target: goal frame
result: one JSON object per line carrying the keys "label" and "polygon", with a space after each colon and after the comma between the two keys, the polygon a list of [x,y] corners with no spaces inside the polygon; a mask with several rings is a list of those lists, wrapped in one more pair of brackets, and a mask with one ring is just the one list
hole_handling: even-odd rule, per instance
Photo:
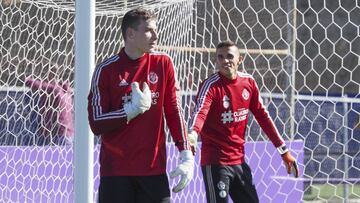
{"label": "goal frame", "polygon": [[[94,188],[93,190],[94,158],[93,152],[94,146],[93,135],[91,137],[87,119],[84,119],[83,115],[87,115],[87,93],[90,87],[90,75],[95,66],[95,1],[84,1],[76,1],[75,12],[75,91],[74,95],[75,105],[75,130],[76,134],[74,142],[74,202],[93,202]],[[81,76],[87,76],[87,79],[82,78]]]}

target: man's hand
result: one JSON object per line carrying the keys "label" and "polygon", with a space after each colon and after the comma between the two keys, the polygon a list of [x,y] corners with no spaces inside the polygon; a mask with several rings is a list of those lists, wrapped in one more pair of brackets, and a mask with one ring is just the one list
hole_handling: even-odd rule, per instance
{"label": "man's hand", "polygon": [[132,92],[131,97],[131,101],[125,104],[124,105],[124,109],[127,115],[127,123],[138,115],[141,114],[150,109],[151,105],[151,92],[146,82],[143,83],[143,85],[142,92],[139,88],[139,86],[138,82],[134,82],[131,84]]}
{"label": "man's hand", "polygon": [[191,146],[194,147],[195,150],[197,146],[197,143],[198,135],[196,131],[192,131],[188,133],[188,139],[190,143]]}
{"label": "man's hand", "polygon": [[180,152],[180,163],[176,168],[176,169],[171,172],[170,173],[170,178],[173,178],[178,176],[181,175],[181,178],[179,182],[172,190],[174,192],[178,192],[185,188],[193,177],[194,169],[194,158],[193,153],[189,150],[184,150]]}
{"label": "man's hand", "polygon": [[290,174],[292,173],[296,179],[299,175],[299,172],[296,160],[291,154],[290,151],[288,151],[286,152],[282,155],[283,162],[284,161],[285,166],[287,169],[287,173]]}

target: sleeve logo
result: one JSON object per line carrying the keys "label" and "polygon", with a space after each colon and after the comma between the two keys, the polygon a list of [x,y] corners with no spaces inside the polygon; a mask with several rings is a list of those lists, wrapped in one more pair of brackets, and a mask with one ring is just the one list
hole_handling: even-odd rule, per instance
{"label": "sleeve logo", "polygon": [[122,86],[128,86],[128,85],[127,81],[123,78],[122,79],[121,75],[118,76],[120,81],[119,84],[120,88]]}
{"label": "sleeve logo", "polygon": [[225,109],[229,108],[230,104],[230,100],[228,96],[226,94],[223,98],[223,106]]}

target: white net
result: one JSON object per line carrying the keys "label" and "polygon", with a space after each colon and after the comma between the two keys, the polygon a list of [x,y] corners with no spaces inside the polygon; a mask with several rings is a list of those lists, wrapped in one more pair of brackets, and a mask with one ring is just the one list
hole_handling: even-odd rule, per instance
{"label": "white net", "polygon": [[[281,174],[284,170],[274,149],[262,147],[261,143],[268,140],[251,117],[247,133],[248,147],[247,159],[252,167],[258,190],[261,202],[298,202],[307,201],[340,202],[360,199],[360,189],[358,177],[360,173],[359,132],[360,97],[359,93],[360,79],[359,65],[360,47],[359,27],[360,23],[360,4],[356,1],[298,1],[258,0],[252,1],[240,0],[197,0],[191,1],[159,0],[155,1],[137,0],[130,1],[116,0],[96,0],[96,63],[118,52],[122,44],[120,25],[123,14],[130,9],[142,5],[156,10],[158,15],[159,49],[167,52],[173,57],[183,95],[182,100],[187,120],[193,105],[192,100],[202,80],[214,72],[214,49],[219,41],[230,39],[240,46],[245,59],[240,68],[254,76],[271,115],[284,138],[300,160],[302,177],[297,180]],[[0,200],[6,202],[73,202],[72,142],[73,130],[74,44],[74,24],[75,4],[73,0],[0,0],[0,67],[0,163]],[[205,202],[201,172],[198,171],[190,188],[173,197],[174,202]],[[169,162],[174,163],[177,157],[175,152],[169,154]],[[268,170],[275,172],[269,176]],[[97,162],[94,171],[98,170]]]}
{"label": "white net", "polygon": [[[196,16],[194,45],[199,48],[186,48],[185,50],[193,51],[195,59],[192,69],[187,77],[193,81],[192,90],[197,90],[201,81],[214,70],[214,48],[219,41],[230,39],[243,48],[244,61],[240,68],[253,75],[258,84],[269,111],[284,139],[290,142],[301,164],[302,177],[297,180],[278,175],[278,171],[268,181],[265,167],[261,164],[261,160],[268,159],[267,165],[275,170],[283,170],[277,167],[276,154],[261,148],[248,154],[247,159],[253,166],[253,174],[261,176],[256,184],[260,197],[260,202],[342,202],[359,201],[360,195],[358,175],[360,174],[359,134],[360,94],[359,96],[360,78],[359,58],[360,52],[359,44],[360,6],[359,1],[293,1],[261,0],[249,1],[201,0],[196,2]],[[250,123],[247,133],[247,140],[258,142],[267,139],[253,118]],[[301,200],[289,198],[294,191],[301,191]],[[297,150],[294,144],[299,140],[302,146]],[[303,186],[298,188],[298,181],[302,182]],[[282,190],[286,184],[287,190]]]}
{"label": "white net", "polygon": [[[73,202],[74,198],[73,177],[73,151],[72,141],[74,134],[74,117],[73,112],[74,86],[75,2],[71,0],[55,0],[51,1],[31,0],[0,0],[0,61],[1,65],[0,80],[0,159],[1,163],[0,172],[0,202]],[[96,1],[96,64],[119,52],[123,42],[120,27],[123,14],[130,9],[142,5],[155,10],[159,18],[159,32],[161,36],[158,42],[171,46],[190,46],[193,2],[189,1],[104,1]],[[98,159],[95,161],[95,189],[97,189],[98,177]],[[177,65],[185,67],[187,62],[174,55]],[[98,155],[97,147],[94,154]]]}

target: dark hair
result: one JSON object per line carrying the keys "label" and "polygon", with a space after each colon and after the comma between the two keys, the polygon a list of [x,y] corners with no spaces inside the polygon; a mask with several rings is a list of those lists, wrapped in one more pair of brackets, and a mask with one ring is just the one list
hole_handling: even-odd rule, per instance
{"label": "dark hair", "polygon": [[216,47],[216,49],[222,48],[225,47],[229,47],[233,46],[237,47],[237,45],[233,42],[229,40],[225,40],[227,41],[223,41],[219,43]]}
{"label": "dark hair", "polygon": [[121,26],[121,29],[124,40],[126,39],[126,30],[130,27],[134,29],[137,29],[138,25],[142,22],[140,21],[143,20],[145,21],[151,19],[156,19],[156,17],[155,13],[149,10],[147,10],[143,8],[138,8],[131,10],[126,13],[123,18]]}

